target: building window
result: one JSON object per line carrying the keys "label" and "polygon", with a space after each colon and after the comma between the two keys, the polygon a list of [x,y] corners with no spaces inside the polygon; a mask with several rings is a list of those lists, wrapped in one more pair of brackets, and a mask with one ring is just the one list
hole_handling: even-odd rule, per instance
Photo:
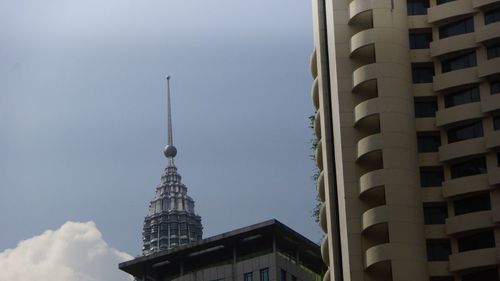
{"label": "building window", "polygon": [[497,166],[499,166],[500,168],[500,152],[496,152]]}
{"label": "building window", "polygon": [[458,56],[450,59],[444,60],[442,62],[442,73],[444,73],[456,70],[472,67],[477,65],[476,56],[476,55],[475,51],[469,53]]}
{"label": "building window", "polygon": [[286,281],[287,279],[287,272],[285,270],[281,269],[280,274],[280,281]]}
{"label": "building window", "polygon": [[412,63],[412,79],[413,83],[432,83],[433,81],[434,71],[434,67],[432,63]]}
{"label": "building window", "polygon": [[449,2],[456,1],[454,0],[438,0],[436,1],[437,5],[439,5]]}
{"label": "building window", "polygon": [[427,14],[427,8],[429,8],[429,1],[427,0],[408,0],[407,3],[407,11],[408,15],[423,15]]}
{"label": "building window", "polygon": [[424,167],[420,168],[420,177],[421,187],[430,187],[441,186],[444,179],[444,176],[443,167]]}
{"label": "building window", "polygon": [[461,105],[463,104],[476,102],[480,101],[480,96],[479,87],[475,86],[475,87],[448,94],[445,97],[445,108]]}
{"label": "building window", "polygon": [[430,43],[432,40],[432,30],[430,29],[411,29],[409,35],[410,50],[411,49],[425,49],[429,48]]}
{"label": "building window", "polygon": [[463,275],[462,276],[461,280],[464,281],[499,281],[499,279],[498,270],[496,266],[495,268],[488,269],[477,272],[465,274]]}
{"label": "building window", "polygon": [[490,198],[489,193],[478,194],[480,195],[471,196],[466,198],[455,200],[453,203],[456,216],[469,213],[481,211],[490,210],[491,208]]}
{"label": "building window", "polygon": [[253,281],[253,272],[247,272],[249,273],[245,273],[244,276],[244,281]]}
{"label": "building window", "polygon": [[474,123],[454,128],[447,131],[448,141],[448,143],[452,143],[469,139],[481,137],[484,135],[483,130],[482,121],[479,121]]}
{"label": "building window", "polygon": [[427,225],[441,224],[445,224],[445,221],[448,216],[447,204],[445,203],[434,203],[430,204],[424,204],[423,208],[424,212],[424,223]]}
{"label": "building window", "polygon": [[491,95],[495,94],[499,94],[500,92],[500,81],[494,81],[490,82],[490,93]]}
{"label": "building window", "polygon": [[497,45],[493,46],[487,47],[487,57],[488,59],[492,59],[500,56],[500,45]]}
{"label": "building window", "polygon": [[491,10],[484,13],[484,21],[485,25],[500,21],[500,8],[496,8],[496,9]]}
{"label": "building window", "polygon": [[436,115],[437,106],[437,102],[435,98],[433,97],[426,97],[424,98],[415,98],[414,102],[415,112],[415,117],[419,118],[430,117],[435,117]]}
{"label": "building window", "polygon": [[260,270],[260,281],[269,281],[269,269],[267,268],[265,268]]}
{"label": "building window", "polygon": [[449,240],[445,239],[431,239],[426,241],[427,251],[427,257],[428,261],[445,261],[449,259],[449,255],[451,254],[451,245]]}
{"label": "building window", "polygon": [[468,17],[468,18],[458,21],[439,27],[439,33],[440,39],[443,39],[451,36],[474,32],[474,28],[473,17]]}
{"label": "building window", "polygon": [[482,174],[486,173],[487,171],[485,157],[480,157],[482,158],[477,158],[457,163],[450,166],[451,174],[451,178],[456,178],[475,175]]}
{"label": "building window", "polygon": [[494,130],[500,130],[500,115],[496,116],[494,116],[493,119],[493,124]]}
{"label": "building window", "polygon": [[291,275],[291,281],[297,281],[297,277],[293,275]]}
{"label": "building window", "polygon": [[432,135],[421,135],[417,136],[418,150],[418,152],[424,153],[427,152],[437,152],[440,145],[441,145],[440,137],[437,133]]}
{"label": "building window", "polygon": [[459,252],[461,252],[479,249],[490,248],[495,248],[495,243],[494,234],[492,230],[486,231],[470,235],[464,236],[458,239]]}

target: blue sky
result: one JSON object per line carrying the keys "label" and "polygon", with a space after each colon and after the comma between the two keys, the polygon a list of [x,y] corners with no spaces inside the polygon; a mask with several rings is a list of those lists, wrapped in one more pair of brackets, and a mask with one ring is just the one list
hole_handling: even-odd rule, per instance
{"label": "blue sky", "polygon": [[312,133],[308,126],[308,117],[311,113],[309,59],[312,48],[311,5],[309,1],[289,0],[244,1],[226,0],[201,1],[133,0],[58,0],[36,1],[0,1],[0,220],[2,227],[0,235],[0,251],[15,247],[19,241],[58,227],[68,221],[94,221],[107,243],[132,255],[140,254],[142,222],[166,163],[162,150],[166,142],[165,75],[171,75],[173,112],[174,142],[178,150],[176,164],[202,219],[205,237],[272,218],[278,219],[316,242],[320,241],[321,231],[311,217],[316,190],[311,179],[315,166],[309,158]]}

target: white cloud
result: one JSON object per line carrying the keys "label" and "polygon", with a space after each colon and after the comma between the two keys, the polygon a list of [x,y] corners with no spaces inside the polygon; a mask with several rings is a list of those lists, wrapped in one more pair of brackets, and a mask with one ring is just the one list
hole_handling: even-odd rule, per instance
{"label": "white cloud", "polygon": [[42,234],[22,241],[13,249],[8,249],[0,253],[0,281],[31,281],[35,280],[48,281],[120,281],[131,280],[130,276],[120,271],[117,266],[119,262],[132,259],[130,255],[112,248],[103,240],[100,232],[96,227],[94,222],[67,222],[56,230],[47,230]]}

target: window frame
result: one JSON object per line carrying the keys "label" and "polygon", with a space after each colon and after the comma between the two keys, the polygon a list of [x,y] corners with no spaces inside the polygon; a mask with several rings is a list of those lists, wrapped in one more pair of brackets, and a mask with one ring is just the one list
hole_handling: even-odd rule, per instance
{"label": "window frame", "polygon": [[444,96],[445,106],[445,108],[448,108],[461,105],[470,103],[479,102],[480,100],[480,91],[479,86],[473,86],[475,87],[471,87],[455,92],[449,93]]}
{"label": "window frame", "polygon": [[443,39],[454,36],[474,32],[475,29],[473,16],[469,16],[460,20],[440,26],[438,31],[439,35],[439,39]]}

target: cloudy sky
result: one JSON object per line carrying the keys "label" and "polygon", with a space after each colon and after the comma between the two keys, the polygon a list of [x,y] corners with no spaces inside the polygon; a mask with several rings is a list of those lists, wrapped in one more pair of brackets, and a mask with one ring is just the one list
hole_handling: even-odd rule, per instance
{"label": "cloudy sky", "polygon": [[[29,255],[25,242],[50,248],[42,239],[72,241],[71,233],[94,233],[90,240],[75,248],[80,249],[105,246],[103,256],[113,262],[140,254],[142,222],[166,163],[162,150],[166,142],[165,75],[171,75],[174,131],[174,141],[178,150],[176,163],[203,222],[205,237],[272,218],[278,219],[316,242],[320,240],[321,232],[311,217],[315,194],[313,181],[314,163],[309,159],[311,134],[307,118],[313,111],[310,99],[311,78],[308,67],[312,44],[310,0],[257,0],[249,1],[227,0],[105,0],[0,0],[0,223],[0,267],[13,258],[12,251],[17,251],[18,256]],[[74,280],[102,280],[96,276]],[[71,250],[61,251],[60,255],[71,255]],[[33,253],[32,258],[45,258]]]}

